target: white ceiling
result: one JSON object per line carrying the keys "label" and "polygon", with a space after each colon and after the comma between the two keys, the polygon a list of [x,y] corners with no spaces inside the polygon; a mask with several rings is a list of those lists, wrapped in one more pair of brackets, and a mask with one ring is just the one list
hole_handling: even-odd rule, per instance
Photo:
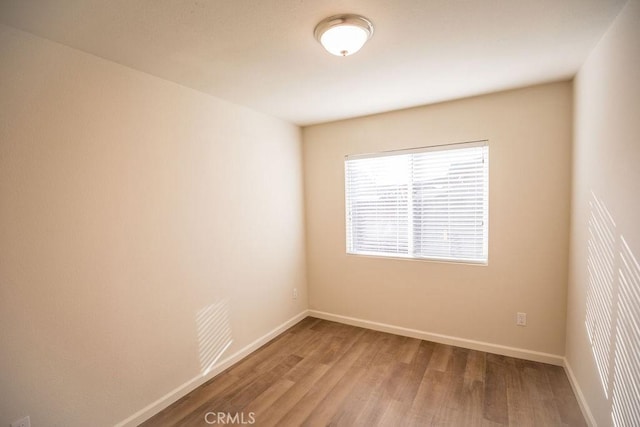
{"label": "white ceiling", "polygon": [[[572,77],[624,4],[625,0],[172,0],[0,0],[0,22],[157,76],[301,125],[323,122],[442,101]],[[313,37],[313,28],[322,18],[339,13],[359,13],[374,22],[375,34],[360,52],[345,59],[327,54]]]}

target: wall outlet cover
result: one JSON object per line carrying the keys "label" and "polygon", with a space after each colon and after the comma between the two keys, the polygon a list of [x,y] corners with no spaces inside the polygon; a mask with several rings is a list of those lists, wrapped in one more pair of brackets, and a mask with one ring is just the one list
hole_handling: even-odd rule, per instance
{"label": "wall outlet cover", "polygon": [[526,313],[520,312],[517,313],[516,324],[519,326],[526,326],[527,321],[526,317]]}

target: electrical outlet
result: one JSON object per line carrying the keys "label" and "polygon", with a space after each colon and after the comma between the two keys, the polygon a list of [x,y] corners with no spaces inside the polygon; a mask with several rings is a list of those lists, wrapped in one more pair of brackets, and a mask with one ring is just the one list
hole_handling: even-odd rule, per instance
{"label": "electrical outlet", "polygon": [[526,326],[527,321],[526,316],[527,316],[526,313],[522,312],[518,312],[517,314],[516,323],[519,326]]}
{"label": "electrical outlet", "polygon": [[30,418],[31,417],[27,416],[15,421],[10,424],[10,427],[30,427]]}
{"label": "electrical outlet", "polygon": [[293,291],[293,299],[297,299],[298,297],[298,292],[297,288],[294,288]]}

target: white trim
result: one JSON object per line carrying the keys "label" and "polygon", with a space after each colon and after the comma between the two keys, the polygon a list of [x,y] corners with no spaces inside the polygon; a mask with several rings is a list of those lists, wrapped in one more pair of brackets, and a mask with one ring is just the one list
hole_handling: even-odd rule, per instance
{"label": "white trim", "polygon": [[572,370],[568,361],[565,356],[563,359],[563,365],[571,386],[573,390],[583,415],[589,427],[596,427],[597,425],[586,399],[578,382]]}
{"label": "white trim", "polygon": [[308,310],[304,310],[270,331],[223,360],[211,368],[209,372],[204,375],[199,375],[184,383],[147,406],[115,425],[115,427],[123,427],[136,426],[152,417],[173,403],[242,359],[269,341],[277,336],[309,315]]}
{"label": "white trim", "polygon": [[473,340],[417,330],[345,316],[314,310],[308,310],[308,315],[322,319],[389,333],[445,344],[481,351],[513,357],[560,366],[564,366],[564,358],[563,356],[506,346]]}
{"label": "white trim", "polygon": [[353,154],[345,156],[345,161],[389,156],[410,154],[414,154],[432,151],[441,151],[453,149],[471,148],[488,146],[489,144],[488,138],[483,140],[480,140],[465,142],[447,143],[438,145],[418,147],[412,148],[392,150],[371,153]]}

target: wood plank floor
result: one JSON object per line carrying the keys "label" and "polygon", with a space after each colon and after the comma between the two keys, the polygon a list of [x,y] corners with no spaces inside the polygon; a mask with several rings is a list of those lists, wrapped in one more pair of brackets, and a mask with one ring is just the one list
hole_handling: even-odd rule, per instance
{"label": "wood plank floor", "polygon": [[[299,323],[146,422],[142,426],[206,426],[205,416],[216,425],[252,424],[258,426],[494,426],[586,426],[563,368],[374,331],[308,317]],[[228,418],[217,419],[218,413]]]}

